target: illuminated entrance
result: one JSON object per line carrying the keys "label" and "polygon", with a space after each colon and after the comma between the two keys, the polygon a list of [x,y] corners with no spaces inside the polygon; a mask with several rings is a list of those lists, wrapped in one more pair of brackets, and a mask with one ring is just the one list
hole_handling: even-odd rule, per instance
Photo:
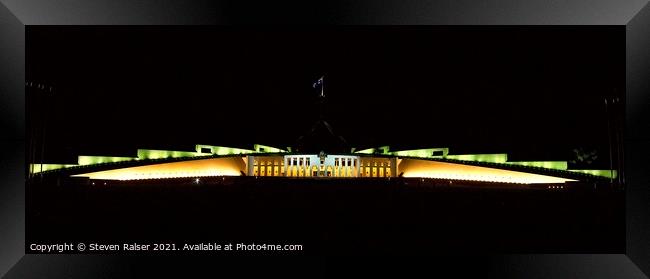
{"label": "illuminated entrance", "polygon": [[347,155],[302,154],[300,155],[270,156],[248,156],[249,167],[247,175],[256,176],[274,176],[297,177],[331,177],[335,178],[350,177],[390,177],[396,174],[397,158],[387,158]]}
{"label": "illuminated entrance", "polygon": [[358,156],[348,155],[312,155],[304,154],[302,155],[268,156],[249,156],[248,161],[249,165],[247,175],[256,176],[275,176],[298,177],[355,177],[359,176],[362,159]]}

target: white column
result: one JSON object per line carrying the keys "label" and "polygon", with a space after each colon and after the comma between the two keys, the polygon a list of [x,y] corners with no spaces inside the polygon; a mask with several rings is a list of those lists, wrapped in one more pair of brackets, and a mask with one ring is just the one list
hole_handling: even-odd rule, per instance
{"label": "white column", "polygon": [[288,165],[288,161],[289,161],[287,157],[288,156],[283,156],[284,164],[284,175],[285,177],[288,176],[289,167]]}

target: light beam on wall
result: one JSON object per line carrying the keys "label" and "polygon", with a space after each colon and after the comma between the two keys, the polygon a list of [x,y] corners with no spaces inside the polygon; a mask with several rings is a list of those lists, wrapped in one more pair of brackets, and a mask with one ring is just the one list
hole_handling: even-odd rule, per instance
{"label": "light beam on wall", "polygon": [[240,176],[242,170],[245,170],[244,158],[240,157],[230,157],[226,158],[218,158],[204,159],[176,162],[141,166],[110,170],[74,175],[74,177],[87,177],[91,179],[114,180],[126,180],[149,179],[194,177],[209,176]]}
{"label": "light beam on wall", "polygon": [[403,159],[399,165],[399,171],[404,173],[404,177],[445,179],[456,180],[482,181],[489,182],[512,183],[526,184],[545,183],[564,183],[568,181],[575,181],[575,180],[557,177],[514,171],[452,163],[411,159]]}

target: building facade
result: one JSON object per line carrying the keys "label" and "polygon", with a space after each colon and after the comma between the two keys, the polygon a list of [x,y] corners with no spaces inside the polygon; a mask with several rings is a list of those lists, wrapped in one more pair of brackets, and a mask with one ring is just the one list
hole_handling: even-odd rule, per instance
{"label": "building facade", "polygon": [[397,175],[397,158],[370,157],[350,155],[340,155],[322,154],[295,154],[279,156],[249,155],[247,159],[247,175],[252,176],[271,176],[294,177],[338,177],[342,178],[349,177],[391,177]]}

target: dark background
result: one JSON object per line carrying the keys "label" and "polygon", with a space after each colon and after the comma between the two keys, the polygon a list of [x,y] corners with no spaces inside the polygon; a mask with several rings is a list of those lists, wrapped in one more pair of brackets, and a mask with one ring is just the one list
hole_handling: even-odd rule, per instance
{"label": "dark background", "polygon": [[[7,221],[5,245],[10,249],[3,249],[3,271],[23,255],[24,199],[22,166],[24,162],[23,126],[24,38],[24,24],[207,24],[241,22],[248,23],[297,22],[385,24],[611,24],[626,25],[627,38],[627,120],[626,147],[630,181],[627,193],[627,255],[524,255],[473,257],[453,257],[446,255],[420,261],[409,258],[397,265],[395,259],[379,260],[375,258],[367,265],[359,265],[362,262],[345,260],[345,267],[355,267],[364,274],[374,271],[384,273],[392,271],[396,274],[428,272],[470,276],[489,274],[498,278],[646,278],[635,265],[648,272],[647,257],[648,229],[647,173],[643,167],[648,155],[647,116],[648,62],[648,31],[650,11],[648,7],[636,14],[646,1],[570,1],[562,2],[534,1],[514,2],[490,1],[476,5],[476,1],[435,1],[424,3],[417,1],[359,2],[336,9],[318,9],[323,3],[308,2],[299,7],[271,4],[261,7],[243,2],[238,10],[224,13],[210,5],[230,1],[197,1],[175,2],[144,1],[136,3],[129,1],[70,1],[62,2],[5,0],[5,4],[13,2],[10,9],[1,10],[10,24],[0,26],[4,40],[0,40],[6,52],[0,58],[7,63],[2,74],[10,94],[3,96],[2,104],[12,109],[2,111],[9,118],[4,118],[2,140],[10,153],[2,155],[2,163],[11,168],[3,168],[2,176],[8,183],[2,200],[8,203],[2,219]],[[306,274],[325,273],[343,261],[287,260],[272,261],[267,256],[256,262],[258,268],[250,268],[250,261],[238,257],[234,260],[192,257],[126,257],[59,255],[55,256],[25,255],[6,278],[49,278],[53,276],[98,277],[126,277],[148,274],[156,270],[160,275],[186,276],[203,272],[221,273],[225,270],[248,274],[255,271],[279,270],[285,274]],[[217,261],[227,268],[214,268]]]}
{"label": "dark background", "polygon": [[604,96],[623,96],[625,57],[624,33],[621,27],[588,26],[576,27],[525,26],[515,27],[294,27],[290,26],[262,27],[100,27],[28,26],[26,37],[27,80],[53,86],[53,94],[43,98],[40,93],[28,103],[28,116],[35,120],[36,130],[45,122],[46,162],[74,162],[79,154],[134,156],[136,148],[192,149],[194,143],[246,147],[259,143],[281,147],[292,146],[317,118],[315,80],[325,73],[325,91],[328,101],[328,120],[336,133],[358,148],[386,145],[397,148],[450,147],[451,153],[476,152],[508,152],[511,160],[571,160],[573,147],[598,151],[600,159],[591,168],[607,168],[608,132]]}
{"label": "dark background", "polygon": [[[511,160],[568,160],[573,147],[598,150],[601,156],[599,168],[607,168],[608,133],[604,97],[619,96],[624,83],[624,46],[620,27],[277,27],[52,27],[27,29],[27,79],[51,85],[54,90],[28,90],[28,121],[37,135],[45,125],[46,161],[65,158],[73,163],[79,153],[108,154],[134,156],[137,148],[191,149],[197,143],[246,147],[258,142],[282,147],[293,144],[318,118],[317,95],[311,84],[324,73],[329,123],[354,146],[365,147],[387,144],[395,148],[450,146],[453,152],[509,152]],[[589,185],[581,190],[554,192],[523,189],[466,189],[462,183],[427,186],[417,179],[304,181],[254,178],[230,179],[139,181],[125,186],[110,180],[106,187],[50,177],[27,182],[27,239],[31,241],[166,241],[196,240],[295,241],[309,247],[308,255],[332,255],[342,251],[351,254],[385,254],[418,253],[429,251],[525,253],[622,253],[624,249],[624,192]]]}

